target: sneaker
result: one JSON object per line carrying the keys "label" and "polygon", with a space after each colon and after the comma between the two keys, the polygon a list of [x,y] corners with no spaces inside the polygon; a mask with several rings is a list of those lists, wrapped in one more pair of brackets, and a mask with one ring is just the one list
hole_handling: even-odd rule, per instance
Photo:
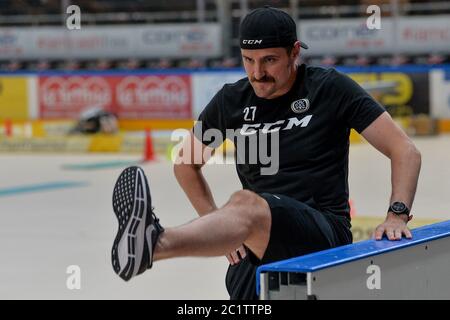
{"label": "sneaker", "polygon": [[112,199],[114,212],[118,220],[119,225],[112,249],[112,265],[114,270],[120,277],[126,281],[152,267],[153,257],[153,253],[158,237],[164,230],[159,223],[159,219],[155,215],[151,206],[151,199],[148,182],[142,168],[134,166],[125,169],[120,175],[115,185]]}

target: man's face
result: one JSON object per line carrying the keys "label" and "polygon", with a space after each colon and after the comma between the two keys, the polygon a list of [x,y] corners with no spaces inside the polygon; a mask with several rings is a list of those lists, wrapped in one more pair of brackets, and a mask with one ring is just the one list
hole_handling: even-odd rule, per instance
{"label": "man's face", "polygon": [[257,96],[261,98],[272,99],[282,95],[288,92],[295,81],[296,70],[295,61],[299,53],[299,45],[297,41],[289,56],[287,50],[283,47],[249,50],[251,49],[241,49],[244,67],[250,82]]}

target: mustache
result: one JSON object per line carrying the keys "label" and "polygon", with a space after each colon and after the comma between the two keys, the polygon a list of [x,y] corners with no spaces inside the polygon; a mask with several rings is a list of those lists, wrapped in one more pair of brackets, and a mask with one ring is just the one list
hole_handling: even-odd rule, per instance
{"label": "mustache", "polygon": [[251,77],[251,82],[261,83],[274,82],[275,82],[275,79],[269,76],[264,76],[264,77],[260,79],[256,79],[255,77]]}

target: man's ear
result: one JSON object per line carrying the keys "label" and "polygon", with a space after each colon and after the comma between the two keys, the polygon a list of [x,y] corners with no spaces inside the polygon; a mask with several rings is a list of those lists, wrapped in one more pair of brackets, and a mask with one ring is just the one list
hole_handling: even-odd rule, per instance
{"label": "man's ear", "polygon": [[297,40],[294,44],[293,50],[291,52],[291,58],[298,58],[300,53],[301,48],[299,40],[298,42]]}

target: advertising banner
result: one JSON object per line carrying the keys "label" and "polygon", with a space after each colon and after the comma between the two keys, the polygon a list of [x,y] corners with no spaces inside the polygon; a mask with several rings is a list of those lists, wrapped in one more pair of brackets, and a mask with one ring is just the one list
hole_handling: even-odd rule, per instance
{"label": "advertising banner", "polygon": [[27,77],[18,76],[0,76],[0,119],[23,120],[27,119],[29,115],[28,108]]}
{"label": "advertising banner", "polygon": [[432,117],[437,118],[450,119],[450,68],[447,69],[433,70],[430,72],[431,108],[431,113]]}
{"label": "advertising banner", "polygon": [[168,57],[176,58],[189,57],[219,57],[223,55],[222,44],[222,33],[220,24],[208,23],[202,24],[175,24],[171,25],[163,24],[140,28],[137,34],[138,38],[136,50],[139,57],[151,57],[155,58]]}
{"label": "advertising banner", "polygon": [[218,91],[222,88],[224,84],[229,83],[233,83],[242,78],[246,77],[245,71],[229,71],[225,72],[201,72],[192,74],[193,102],[193,116],[196,120],[201,112],[206,106]]}
{"label": "advertising banner", "polygon": [[17,57],[21,57],[26,54],[27,49],[24,47],[29,40],[26,33],[20,32],[15,28],[0,28],[0,57],[10,58]]}
{"label": "advertising banner", "polygon": [[378,53],[391,52],[394,45],[394,39],[392,36],[392,22],[385,17],[382,21],[382,29],[378,30],[372,30],[368,29],[366,24],[367,18],[345,18],[343,19],[320,19],[300,21],[298,24],[298,33],[301,40],[308,44],[310,49],[301,51],[303,55],[316,55],[339,54]]}
{"label": "advertising banner", "polygon": [[90,108],[99,107],[117,114],[120,118],[131,119],[166,119],[190,119],[192,115],[190,76],[186,75],[173,75],[115,76],[103,75],[81,76],[48,76],[39,78],[39,103],[40,117],[44,119],[56,119],[77,118],[82,111]]}
{"label": "advertising banner", "polygon": [[94,107],[98,107],[112,111],[114,104],[114,90],[112,78],[103,76],[51,76],[47,77],[39,77],[38,101],[39,101],[40,118],[45,119],[60,119],[77,118],[83,110]]}
{"label": "advertising banner", "polygon": [[[39,76],[37,87],[39,117],[45,119],[72,119],[78,117],[81,112],[92,107],[98,107],[115,112],[121,119],[175,119],[182,120],[195,119],[218,91],[227,83],[232,83],[247,76],[243,70],[235,69],[228,71],[216,71],[185,73],[144,73],[140,72],[118,73],[75,73],[71,75],[55,73],[48,76]],[[348,68],[336,68],[346,73],[362,86],[394,116],[405,116],[421,114],[446,114],[447,106],[446,90],[450,77],[447,69],[434,69],[402,67],[392,68]]]}
{"label": "advertising banner", "polygon": [[429,114],[430,110],[429,87],[429,77],[428,72],[410,72],[406,69],[399,68],[398,71],[366,72],[348,73],[349,76],[363,87],[376,87],[378,84],[381,90],[371,90],[371,95],[385,107],[393,117],[408,116],[418,114]]}
{"label": "advertising banner", "polygon": [[46,27],[0,28],[0,56],[4,58],[25,59],[87,59],[110,58],[122,59],[135,58],[147,58],[176,57],[180,58],[199,57],[217,57],[222,55],[222,35],[220,25],[211,23],[203,24],[187,24],[139,25],[83,27],[79,30],[69,30],[62,26],[58,27]]}
{"label": "advertising banner", "polygon": [[436,16],[410,17],[399,19],[398,31],[396,40],[402,52],[409,53],[450,53],[450,15],[438,15]]}
{"label": "advertising banner", "polygon": [[367,27],[367,17],[356,18],[304,20],[298,22],[298,32],[300,39],[309,45],[309,49],[302,52],[305,56],[310,55],[324,55],[328,54],[335,55],[368,54],[394,54],[398,52],[407,54],[416,53],[428,54],[433,52],[450,53],[450,15],[399,17],[396,24],[391,17],[381,17],[381,28],[372,30]]}
{"label": "advertising banner", "polygon": [[192,115],[191,80],[189,75],[149,75],[147,76],[128,76],[119,78],[115,78],[115,96],[114,109],[120,118],[136,119],[143,118],[178,119],[190,119]]}

